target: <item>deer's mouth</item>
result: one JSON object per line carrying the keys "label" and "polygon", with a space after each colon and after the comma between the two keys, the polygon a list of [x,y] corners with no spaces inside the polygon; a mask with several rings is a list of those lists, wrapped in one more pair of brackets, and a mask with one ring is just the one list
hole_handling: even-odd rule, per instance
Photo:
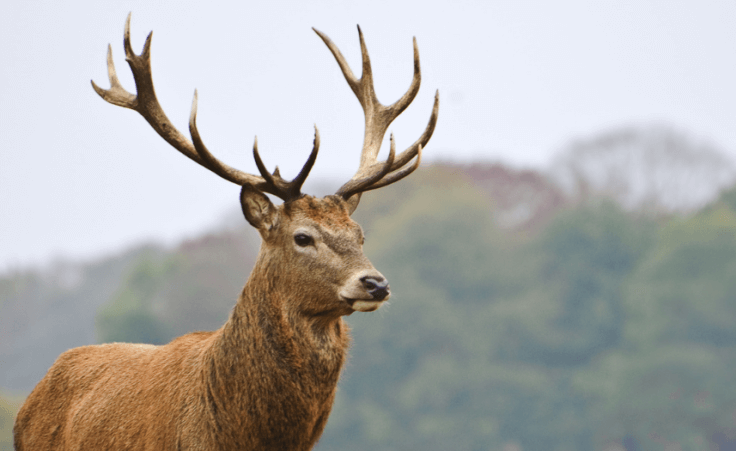
{"label": "deer's mouth", "polygon": [[377,310],[384,303],[384,299],[380,300],[374,299],[349,299],[345,298],[344,300],[354,311],[367,312],[371,312]]}

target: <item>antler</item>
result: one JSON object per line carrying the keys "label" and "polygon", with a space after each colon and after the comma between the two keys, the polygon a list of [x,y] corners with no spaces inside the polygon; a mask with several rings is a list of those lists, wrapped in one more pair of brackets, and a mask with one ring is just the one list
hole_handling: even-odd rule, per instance
{"label": "antler", "polygon": [[252,175],[231,167],[221,162],[210,153],[203,143],[196,126],[197,102],[197,93],[195,89],[189,123],[189,129],[193,140],[190,141],[174,127],[164,112],[157,99],[154,89],[151,70],[150,51],[152,32],[147,37],[141,54],[137,55],[133,52],[130,40],[130,27],[131,13],[126,20],[124,36],[124,44],[126,59],[132,71],[136,86],[136,95],[127,92],[118,80],[113,62],[111,46],[108,46],[107,60],[108,72],[111,88],[107,90],[100,88],[92,81],[93,89],[108,103],[137,111],[142,115],[156,132],[173,147],[192,160],[223,178],[238,185],[249,184],[264,192],[270,193],[286,201],[302,196],[300,189],[315,161],[319,148],[319,133],[316,127],[313,149],[307,161],[297,177],[289,183],[281,177],[277,167],[273,174],[269,174],[262,162],[255,141],[253,154],[261,176]]}
{"label": "antler", "polygon": [[[432,112],[428,125],[418,140],[396,157],[395,146],[392,133],[390,153],[385,162],[376,162],[384,136],[391,122],[407,108],[419,91],[421,79],[419,56],[416,38],[413,39],[414,59],[414,75],[409,89],[400,99],[390,106],[382,105],[376,97],[370,60],[361,29],[358,27],[362,58],[362,74],[360,79],[356,78],[337,46],[323,33],[314,29],[333,54],[347,82],[360,102],[365,114],[365,134],[359,169],[352,179],[343,185],[336,193],[347,200],[353,195],[385,186],[406,177],[418,167],[421,157],[421,151],[432,136],[438,118],[439,94],[437,90]],[[416,159],[412,165],[406,166],[415,156]]]}

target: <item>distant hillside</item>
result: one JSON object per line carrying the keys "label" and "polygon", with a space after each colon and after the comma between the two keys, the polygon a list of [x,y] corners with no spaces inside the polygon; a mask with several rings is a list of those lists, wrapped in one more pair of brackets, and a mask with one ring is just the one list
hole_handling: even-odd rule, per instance
{"label": "distant hillside", "polygon": [[[366,232],[365,253],[392,284],[391,304],[376,313],[350,315],[354,341],[330,421],[317,449],[448,450],[516,449],[525,451],[622,449],[651,451],[675,444],[683,451],[730,446],[736,409],[736,336],[733,325],[736,320],[736,188],[726,191],[704,208],[690,214],[649,216],[625,208],[604,192],[583,198],[567,196],[543,174],[496,165],[436,165],[424,167],[405,181],[365,195],[355,216]],[[29,271],[0,278],[0,389],[13,392],[30,390],[58,354],[69,347],[109,340],[161,343],[189,331],[218,328],[229,314],[255,258],[260,238],[243,222],[243,227],[210,233],[170,249],[148,246],[93,263],[61,265],[51,271]]]}

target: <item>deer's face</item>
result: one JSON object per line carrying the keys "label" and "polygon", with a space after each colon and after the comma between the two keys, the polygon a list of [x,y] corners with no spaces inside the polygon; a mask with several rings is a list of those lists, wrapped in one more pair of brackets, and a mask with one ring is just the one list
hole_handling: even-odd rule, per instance
{"label": "deer's face", "polygon": [[[278,283],[289,285],[290,292],[300,293],[298,310],[310,315],[343,315],[358,311],[375,311],[390,295],[388,283],[381,273],[377,271],[363,253],[364,236],[361,227],[350,218],[348,204],[340,196],[330,196],[320,199],[307,196],[283,204],[277,207],[272,205],[265,196],[261,197],[254,193],[241,197],[248,221],[259,229],[263,240],[263,257],[273,259],[274,266],[282,268]],[[265,211],[271,211],[264,216],[264,220],[254,222],[246,210]],[[265,198],[268,204],[261,202]],[[248,202],[254,204],[248,208]]]}

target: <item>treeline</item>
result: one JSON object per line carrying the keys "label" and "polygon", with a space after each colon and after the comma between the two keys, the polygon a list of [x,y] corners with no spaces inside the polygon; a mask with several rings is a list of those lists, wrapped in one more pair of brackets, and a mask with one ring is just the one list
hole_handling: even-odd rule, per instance
{"label": "treeline", "polygon": [[[366,229],[366,254],[392,284],[391,304],[377,312],[349,316],[354,339],[331,418],[317,450],[425,450],[622,451],[731,449],[736,443],[736,199],[736,187],[723,192],[705,207],[670,208],[673,193],[658,205],[648,191],[622,190],[620,178],[603,184],[595,174],[612,174],[605,162],[627,159],[584,158],[586,145],[602,155],[601,147],[583,143],[568,154],[592,163],[569,170],[573,188],[561,189],[542,174],[494,165],[462,166],[443,164],[425,167],[403,182],[365,195],[355,218]],[[190,331],[217,328],[225,321],[252,266],[259,239],[251,229],[222,230],[187,242],[174,249],[142,248],[65,276],[52,283],[27,274],[0,280],[0,325],[16,324],[15,332],[0,329],[0,354],[23,372],[26,360],[9,351],[25,345],[14,337],[30,337],[52,319],[34,322],[31,313],[18,314],[33,293],[37,314],[103,295],[102,303],[82,302],[95,320],[79,321],[77,341],[90,334],[98,341],[164,342]],[[629,133],[603,140],[604,149],[631,145]],[[7,374],[1,379],[17,392],[22,377]],[[0,420],[0,434],[6,434],[8,421]]]}

